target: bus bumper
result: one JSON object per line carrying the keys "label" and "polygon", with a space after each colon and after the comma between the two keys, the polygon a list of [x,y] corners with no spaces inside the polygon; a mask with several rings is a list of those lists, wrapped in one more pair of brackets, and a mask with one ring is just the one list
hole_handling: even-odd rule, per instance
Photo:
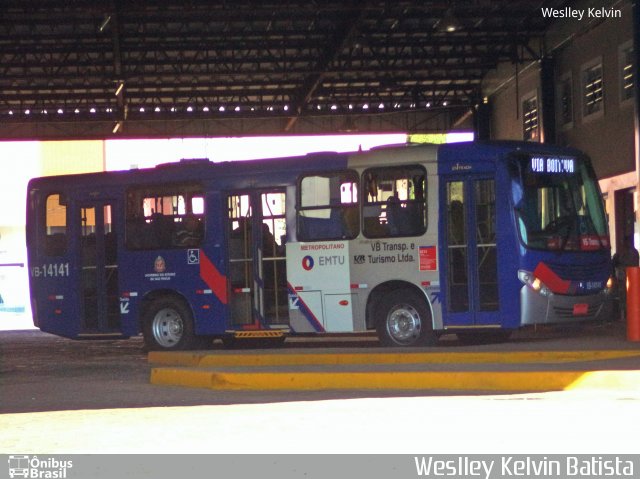
{"label": "bus bumper", "polygon": [[527,286],[523,286],[520,291],[521,307],[521,325],[568,323],[595,320],[612,320],[612,300],[611,295],[603,292],[591,295],[581,296],[569,296],[552,294],[545,296]]}

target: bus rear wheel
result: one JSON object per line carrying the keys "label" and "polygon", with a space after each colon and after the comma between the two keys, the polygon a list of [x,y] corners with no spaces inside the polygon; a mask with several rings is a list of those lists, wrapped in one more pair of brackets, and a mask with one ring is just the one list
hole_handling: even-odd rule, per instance
{"label": "bus rear wheel", "polygon": [[433,345],[437,340],[432,328],[431,315],[424,299],[415,292],[410,290],[397,290],[386,294],[382,297],[376,308],[376,328],[380,342],[385,346],[416,346]]}
{"label": "bus rear wheel", "polygon": [[184,302],[173,298],[157,298],[146,307],[143,314],[143,334],[146,347],[150,350],[184,350],[204,346],[204,339],[195,336],[193,318],[191,312]]}

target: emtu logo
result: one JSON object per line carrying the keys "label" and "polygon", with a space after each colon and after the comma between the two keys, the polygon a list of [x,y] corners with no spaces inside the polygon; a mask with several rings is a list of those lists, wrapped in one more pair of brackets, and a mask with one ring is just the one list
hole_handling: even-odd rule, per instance
{"label": "emtu logo", "polygon": [[302,260],[302,266],[304,270],[309,271],[314,268],[314,261],[313,257],[306,255]]}

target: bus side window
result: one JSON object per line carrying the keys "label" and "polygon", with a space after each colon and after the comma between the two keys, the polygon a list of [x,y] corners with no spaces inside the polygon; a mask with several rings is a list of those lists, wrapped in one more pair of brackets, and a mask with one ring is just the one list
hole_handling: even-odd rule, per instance
{"label": "bus side window", "polygon": [[136,250],[145,250],[179,248],[189,248],[199,246],[204,238],[204,197],[201,186],[197,184],[184,184],[182,185],[157,185],[149,187],[130,189],[127,194],[126,229],[126,244],[129,249]]}
{"label": "bus side window", "polygon": [[373,168],[366,171],[363,175],[363,206],[364,236],[371,238],[414,236],[424,234],[427,226],[426,209],[426,173],[423,167],[416,165],[409,166]]}
{"label": "bus side window", "polygon": [[341,171],[303,177],[300,181],[297,214],[297,225],[299,239],[303,241],[314,241],[344,239],[354,239],[359,233],[359,226],[357,176],[355,172],[347,171]]}
{"label": "bus side window", "polygon": [[66,202],[61,194],[52,194],[47,196],[45,204],[45,243],[44,253],[48,256],[60,256],[66,253],[67,245],[67,213]]}
{"label": "bus side window", "polygon": [[174,220],[173,216],[161,214],[162,213],[156,213],[151,216],[151,222],[153,234],[154,237],[157,242],[159,248],[164,249],[171,247],[174,233]]}
{"label": "bus side window", "polygon": [[181,247],[195,247],[200,245],[204,235],[202,221],[202,219],[190,213],[181,218],[181,220],[177,224],[177,229],[173,241],[176,246]]}
{"label": "bus side window", "polygon": [[359,231],[359,214],[357,206],[355,207],[348,207],[344,209],[343,214],[343,230],[347,238],[354,238],[358,235]]}
{"label": "bus side window", "polygon": [[204,238],[204,195],[197,194],[186,198],[185,204],[186,214],[180,216],[174,217],[175,225],[175,232],[173,240],[173,244],[178,247],[185,248],[191,248],[200,246]]}

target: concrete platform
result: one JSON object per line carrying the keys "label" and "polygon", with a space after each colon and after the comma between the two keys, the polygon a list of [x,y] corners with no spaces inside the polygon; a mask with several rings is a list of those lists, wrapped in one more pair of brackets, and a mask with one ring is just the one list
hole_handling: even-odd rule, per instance
{"label": "concrete platform", "polygon": [[[512,342],[463,348],[439,347],[428,349],[387,349],[378,347],[342,348],[326,348],[321,351],[293,349],[287,350],[208,351],[190,352],[151,352],[147,358],[152,366],[150,380],[152,384],[223,390],[420,390],[536,392],[588,389],[640,391],[640,348],[637,344],[626,342],[618,334],[577,336],[555,345],[521,338]],[[604,346],[608,349],[594,349]]]}
{"label": "concrete platform", "polygon": [[[141,337],[128,340],[74,341],[35,331],[0,332],[0,450],[7,454],[177,454],[283,454],[406,454],[410,453],[505,454],[593,453],[604,454],[637,453],[638,425],[640,421],[640,391],[623,389],[634,385],[609,383],[606,389],[597,385],[550,392],[514,392],[493,390],[475,391],[425,389],[323,389],[317,390],[217,389],[149,384],[151,370],[171,365],[150,364]],[[385,371],[469,372],[614,371],[619,378],[626,371],[640,371],[640,344],[627,342],[622,324],[614,323],[583,328],[522,330],[508,343],[467,346],[452,336],[431,349],[393,350],[380,347],[373,337],[289,338],[279,350],[226,350],[218,340],[211,348],[191,355],[244,356],[331,354],[382,353],[386,355],[433,354],[460,359],[465,354],[477,355],[491,362],[437,363],[435,355],[427,370],[424,364],[321,364],[278,366],[276,372],[299,371],[362,372]],[[595,351],[622,351],[634,353],[629,356],[606,357],[599,352],[593,360],[565,361],[572,355]],[[529,352],[544,352],[545,361],[499,363]],[[276,366],[207,366],[225,372],[254,372],[256,368],[267,370]]]}

